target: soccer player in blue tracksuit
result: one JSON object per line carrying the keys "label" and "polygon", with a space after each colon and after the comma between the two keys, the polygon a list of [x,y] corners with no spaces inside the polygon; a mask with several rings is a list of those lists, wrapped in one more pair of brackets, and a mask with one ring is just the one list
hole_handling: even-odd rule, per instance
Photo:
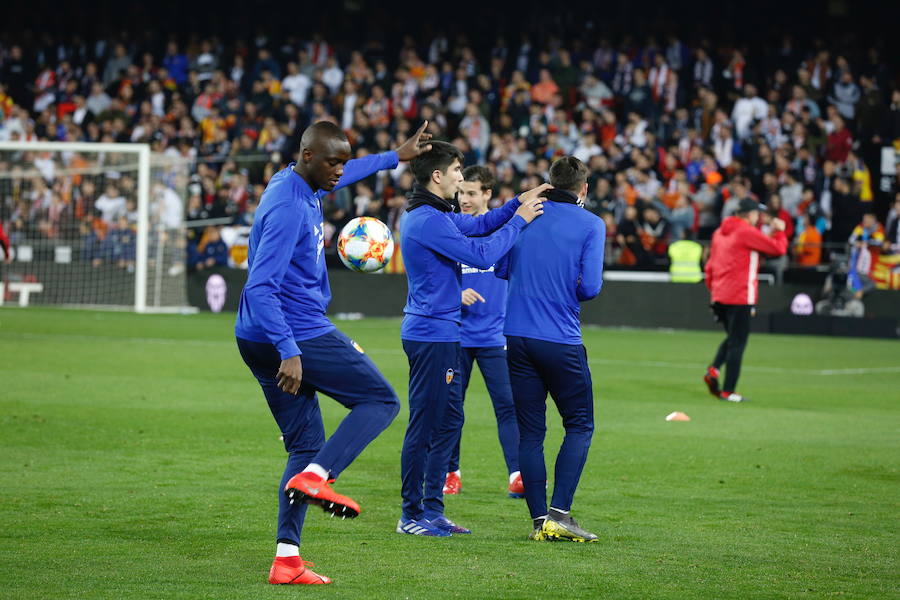
{"label": "soccer player in blue tracksuit", "polygon": [[[556,160],[550,167],[550,183],[554,187],[545,194],[544,215],[524,231],[509,254],[496,268],[499,277],[508,277],[509,284],[505,332],[507,337],[509,370],[519,429],[519,462],[524,484],[526,501],[535,527],[529,539],[568,539],[576,541],[597,541],[597,536],[579,527],[569,513],[590,445],[594,426],[592,383],[579,322],[580,302],[597,296],[601,288],[606,226],[602,220],[579,205],[586,194],[588,170],[579,159],[568,156]],[[546,430],[546,396],[549,391],[561,416],[566,433],[556,460],[552,501],[548,512],[546,494],[546,472],[543,447]]]}
{"label": "soccer player in blue tracksuit", "polygon": [[542,211],[538,193],[549,186],[535,188],[503,207],[480,217],[453,213],[455,200],[462,178],[462,153],[450,144],[432,141],[432,149],[413,160],[410,165],[417,184],[409,199],[408,211],[401,233],[401,250],[408,277],[408,298],[401,330],[401,340],[410,365],[409,402],[409,420],[401,455],[402,515],[395,530],[399,533],[445,537],[453,533],[470,533],[445,517],[442,490],[450,456],[462,419],[460,377],[460,335],[461,287],[459,262],[486,269],[507,253],[524,227]]}
{"label": "soccer player in blue tracksuit", "polygon": [[[514,498],[524,498],[524,489],[518,466],[518,430],[509,379],[506,356],[506,340],[503,334],[506,305],[506,281],[494,276],[494,266],[484,269],[462,264],[462,311],[461,332],[463,401],[472,376],[473,362],[477,362],[492,402],[497,422],[498,434],[509,477],[508,494]],[[495,177],[484,166],[471,166],[464,169],[459,200],[461,213],[477,216],[487,213]],[[460,455],[459,437],[452,454],[444,487],[444,494],[458,494],[461,489]]]}
{"label": "soccer player in blue tracksuit", "polygon": [[[274,174],[263,193],[250,235],[248,279],[241,296],[235,331],[240,354],[258,381],[281,432],[289,456],[280,485],[276,557],[269,573],[270,584],[323,584],[331,580],[310,571],[299,557],[300,537],[308,503],[316,504],[334,515],[356,517],[361,509],[353,500],[334,492],[329,485],[396,416],[400,403],[393,389],[362,349],[335,328],[325,314],[331,296],[323,250],[323,224],[322,195],[365,178],[378,170],[395,168],[399,160],[409,160],[430,147],[418,145],[431,136],[423,133],[427,123],[397,150],[350,161],[351,146],[343,132],[334,124],[318,121],[302,134],[300,161]],[[316,392],[329,395],[351,410],[330,438],[326,440]]]}

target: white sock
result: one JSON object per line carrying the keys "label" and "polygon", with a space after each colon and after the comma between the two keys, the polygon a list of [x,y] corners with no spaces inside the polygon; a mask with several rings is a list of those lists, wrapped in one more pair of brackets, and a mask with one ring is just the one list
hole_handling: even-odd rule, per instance
{"label": "white sock", "polygon": [[315,463],[312,463],[306,467],[302,472],[310,472],[315,474],[322,478],[327,480],[329,474],[327,470],[320,465]]}
{"label": "white sock", "polygon": [[516,471],[509,474],[509,483],[512,484],[515,479],[519,476],[520,476],[520,471]]}
{"label": "white sock", "polygon": [[459,470],[457,470],[453,472],[457,477],[461,477],[461,470],[457,469]]}
{"label": "white sock", "polygon": [[299,548],[297,545],[284,543],[277,543],[276,553],[276,557],[286,557],[299,556]]}

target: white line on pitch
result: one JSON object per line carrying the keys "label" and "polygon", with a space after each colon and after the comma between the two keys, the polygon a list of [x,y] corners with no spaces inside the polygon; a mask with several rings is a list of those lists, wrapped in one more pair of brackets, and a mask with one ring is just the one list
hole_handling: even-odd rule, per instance
{"label": "white line on pitch", "polygon": [[[206,346],[235,346],[234,340],[207,340],[133,337],[84,334],[65,334],[22,332],[13,333],[0,331],[0,337],[24,339],[48,339],[97,340],[155,344],[164,343],[173,343],[183,345]],[[749,371],[775,373],[830,376],[837,375],[856,375],[886,373],[900,373],[900,366],[870,367],[835,369],[795,369],[779,367],[744,365],[743,370]],[[610,359],[604,358],[590,358],[589,363],[599,365],[623,365],[692,370],[705,370],[706,364],[665,361]],[[371,353],[395,355],[404,355],[403,349],[397,348],[374,348],[370,347],[365,349]]]}
{"label": "white line on pitch", "polygon": [[[872,367],[837,369],[794,369],[788,368],[746,365],[741,369],[751,371],[791,374],[826,375],[846,375],[888,373],[900,373],[900,366]],[[593,364],[651,366],[666,368],[700,370],[705,369],[707,365],[688,363],[661,361],[635,361],[616,359],[593,358],[588,361]]]}

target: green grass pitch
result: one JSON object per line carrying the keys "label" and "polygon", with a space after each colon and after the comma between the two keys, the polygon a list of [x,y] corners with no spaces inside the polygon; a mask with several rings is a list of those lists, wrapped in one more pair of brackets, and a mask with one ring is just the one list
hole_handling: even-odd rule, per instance
{"label": "green grass pitch", "polygon": [[[713,400],[699,379],[721,336],[715,333],[588,329],[585,336],[595,385],[597,430],[572,513],[603,540],[595,545],[527,542],[530,522],[523,502],[505,498],[506,479],[489,400],[478,375],[468,396],[462,454],[463,495],[448,498],[448,515],[476,532],[448,539],[423,539],[393,533],[399,510],[399,460],[405,421],[406,365],[398,338],[399,320],[366,320],[338,324],[366,349],[396,387],[405,407],[396,421],[345,473],[336,487],[359,501],[364,511],[356,521],[336,521],[311,508],[301,553],[336,583],[318,588],[266,585],[265,578],[274,548],[276,486],[286,457],[259,389],[238,356],[232,336],[232,315],[159,316],[38,309],[1,309],[0,328],[0,598],[474,598],[900,598],[900,484],[900,343],[887,341],[752,335],[740,388],[754,402],[735,406]],[[562,435],[558,416],[551,410],[548,455],[554,456]],[[336,402],[321,399],[328,432],[344,414]],[[692,422],[665,422],[665,414],[686,411]]]}

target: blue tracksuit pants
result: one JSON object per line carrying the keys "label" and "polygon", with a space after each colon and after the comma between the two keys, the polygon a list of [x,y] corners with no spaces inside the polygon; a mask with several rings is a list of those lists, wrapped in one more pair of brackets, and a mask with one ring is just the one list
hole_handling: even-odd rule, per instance
{"label": "blue tracksuit pants", "polygon": [[[307,507],[305,503],[290,504],[282,490],[289,479],[313,462],[321,465],[335,478],[390,424],[399,411],[399,401],[393,389],[369,357],[343,333],[336,330],[315,338],[296,342],[302,353],[301,359],[303,371],[300,392],[295,396],[278,389],[276,377],[281,361],[278,350],[271,344],[238,338],[237,343],[242,357],[260,384],[272,413],[283,435],[284,446],[289,455],[278,491],[279,507],[277,540],[298,544]],[[317,393],[321,391],[351,410],[326,442]]]}
{"label": "blue tracksuit pants", "polygon": [[547,514],[546,485],[547,478],[543,448],[546,431],[546,399],[548,392],[556,404],[566,432],[556,460],[553,492],[551,507],[569,511],[588,453],[594,428],[592,383],[585,348],[581,345],[562,344],[524,337],[508,336],[508,364],[519,431],[519,464],[524,483],[526,500],[532,519]]}
{"label": "blue tracksuit pants", "polygon": [[[491,399],[497,423],[499,440],[509,474],[518,471],[518,451],[519,435],[511,389],[505,347],[500,347],[462,348],[462,356],[461,367],[463,383],[463,402],[473,371],[473,365],[476,361]],[[458,470],[460,462],[460,441],[462,427],[450,460],[448,472]]]}
{"label": "blue tracksuit pants", "polygon": [[409,421],[401,453],[402,509],[403,517],[409,519],[433,518],[444,513],[443,486],[451,452],[454,446],[462,420],[462,401],[460,367],[460,342],[428,342],[401,340],[409,362]]}

